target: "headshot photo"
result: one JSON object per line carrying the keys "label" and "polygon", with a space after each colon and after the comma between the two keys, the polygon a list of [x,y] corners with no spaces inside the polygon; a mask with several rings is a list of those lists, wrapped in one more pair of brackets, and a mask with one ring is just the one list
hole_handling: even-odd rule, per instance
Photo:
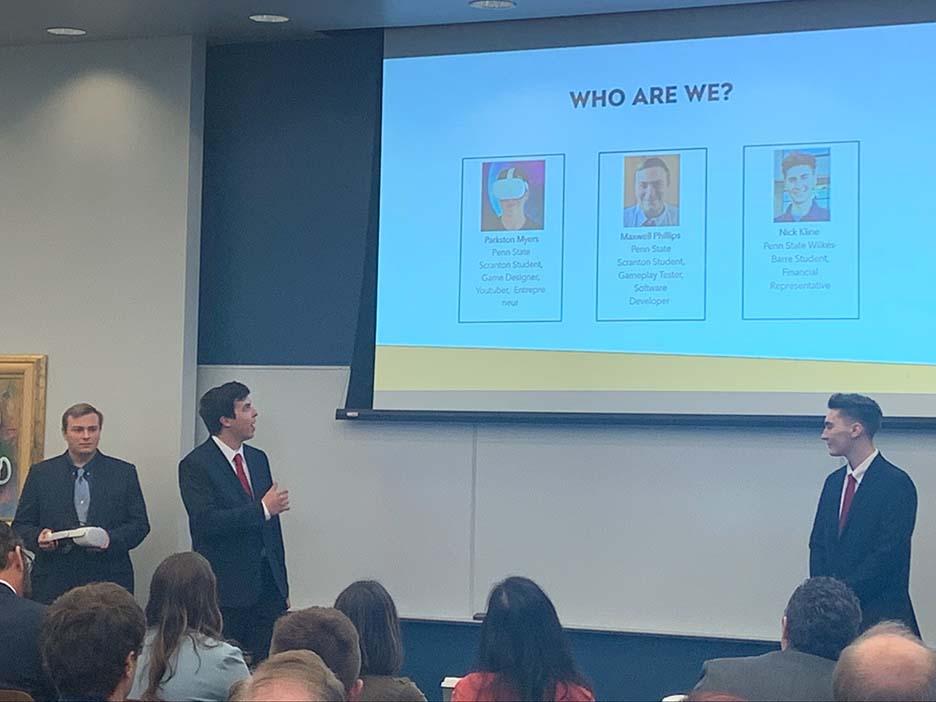
{"label": "headshot photo", "polygon": [[530,161],[486,162],[482,163],[481,231],[543,230],[544,215],[545,160],[528,160]]}
{"label": "headshot photo", "polygon": [[775,150],[774,155],[774,222],[778,223],[803,221],[808,222],[830,222],[830,149],[826,147],[790,150]]}
{"label": "headshot photo", "polygon": [[664,154],[651,156],[627,156],[624,161],[624,200],[623,227],[679,226],[678,200],[679,196],[679,154]]}

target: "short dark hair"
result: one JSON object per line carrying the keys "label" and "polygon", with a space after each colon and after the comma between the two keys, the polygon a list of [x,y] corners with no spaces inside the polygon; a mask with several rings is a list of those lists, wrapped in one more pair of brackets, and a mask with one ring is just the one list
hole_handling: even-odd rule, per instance
{"label": "short dark hair", "polygon": [[62,416],[61,427],[64,433],[67,429],[69,417],[75,419],[86,416],[93,413],[97,415],[99,424],[99,428],[103,428],[103,414],[97,409],[89,403],[77,403],[66,409]]}
{"label": "short dark hair", "polygon": [[834,410],[854,421],[862,424],[869,437],[873,437],[881,427],[882,421],[882,410],[876,401],[869,397],[854,393],[835,393],[828,399],[828,409]]}
{"label": "short dark hair", "polygon": [[781,162],[781,166],[783,177],[786,178],[788,172],[791,168],[804,165],[809,167],[814,173],[816,169],[816,158],[811,154],[798,151],[792,151],[785,156]]}
{"label": "short dark hair", "polygon": [[235,414],[235,402],[244,400],[250,393],[249,387],[237,381],[230,381],[207,391],[202,397],[199,404],[199,414],[204,422],[210,434],[215,435],[221,431],[222,426],[220,421],[221,417],[234,418]]}
{"label": "short dark hair", "polygon": [[292,650],[309,650],[317,653],[345,687],[346,693],[350,693],[360,675],[361,657],[358,633],[349,618],[335,608],[310,607],[283,615],[275,624],[270,649],[271,653],[279,653]]}
{"label": "short dark hair", "polygon": [[556,689],[557,685],[570,683],[591,688],[575,664],[568,639],[560,624],[556,610],[549,598],[536,583],[526,577],[510,577],[494,586],[488,598],[487,609],[480,631],[478,670],[494,674],[483,695],[491,694],[493,699],[553,700],[557,698]]}
{"label": "short dark hair", "polygon": [[23,548],[23,542],[9,524],[0,520],[0,570],[6,569],[8,556],[12,552],[18,547]]}
{"label": "short dark hair", "polygon": [[795,650],[833,660],[837,660],[841,652],[858,634],[862,615],[859,601],[849,586],[835,578],[822,576],[806,579],[792,594],[785,610],[786,622],[786,635],[790,645]]}
{"label": "short dark hair", "polygon": [[[936,689],[936,656],[903,622],[883,621],[867,630],[843,651],[833,673],[833,698],[840,702],[870,702],[890,700],[931,700]],[[877,644],[869,643],[878,638]],[[862,650],[871,647],[871,651]]]}
{"label": "short dark hair", "polygon": [[669,183],[671,178],[670,171],[665,161],[661,158],[654,156],[644,160],[635,172],[635,174],[643,170],[654,167],[662,168],[666,172],[667,183]]}
{"label": "short dark hair", "polygon": [[41,627],[40,646],[43,663],[61,697],[81,699],[105,699],[112,694],[124,676],[127,658],[130,653],[139,653],[142,647],[146,626],[143,612],[126,589],[107,581],[78,587],[60,596],[48,609]]}
{"label": "short dark hair", "polygon": [[272,655],[258,666],[253,675],[232,687],[230,699],[233,702],[270,699],[265,691],[270,686],[279,682],[289,681],[302,686],[308,699],[323,702],[342,702],[347,696],[342,684],[316,653],[308,650],[293,650]]}
{"label": "short dark hair", "polygon": [[354,625],[359,635],[361,654],[361,675],[396,675],[401,669],[403,662],[403,648],[398,613],[392,598],[385,588],[377,580],[355,581],[341,592],[335,602],[335,608],[344,613]]}

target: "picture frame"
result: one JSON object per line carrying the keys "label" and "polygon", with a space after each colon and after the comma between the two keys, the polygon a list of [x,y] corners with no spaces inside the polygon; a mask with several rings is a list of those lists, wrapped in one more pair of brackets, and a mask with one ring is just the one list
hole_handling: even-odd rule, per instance
{"label": "picture frame", "polygon": [[47,355],[0,355],[0,520],[9,521],[13,519],[21,492],[30,466],[44,459],[45,418],[46,411]]}

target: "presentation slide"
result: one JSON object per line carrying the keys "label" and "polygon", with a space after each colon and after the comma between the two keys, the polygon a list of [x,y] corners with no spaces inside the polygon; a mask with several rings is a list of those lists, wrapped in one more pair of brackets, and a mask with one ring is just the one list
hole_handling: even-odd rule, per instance
{"label": "presentation slide", "polygon": [[936,24],[920,24],[735,37],[385,59],[384,70],[374,408],[478,411],[822,414],[824,397],[837,390],[877,395],[889,415],[936,416],[936,287],[936,226],[927,204],[936,190],[936,94],[927,86],[936,43]]}

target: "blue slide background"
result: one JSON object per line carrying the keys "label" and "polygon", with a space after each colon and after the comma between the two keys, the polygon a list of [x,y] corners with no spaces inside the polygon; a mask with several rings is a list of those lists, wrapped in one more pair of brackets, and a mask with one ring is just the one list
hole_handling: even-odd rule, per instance
{"label": "blue slide background", "polygon": [[[936,228],[934,224],[936,95],[930,88],[929,68],[936,58],[936,26],[925,24],[754,36],[463,55],[387,59],[384,65],[377,344],[398,345],[607,351],[925,363],[936,362],[933,327]],[[838,176],[857,182],[860,231],[860,304],[858,319],[742,319],[742,248],[744,147],[859,142],[861,170],[856,174],[833,173],[833,199]],[[698,321],[596,321],[599,152],[645,152],[707,148],[706,319]],[[485,158],[564,153],[564,260],[561,323],[458,323],[463,159]],[[620,107],[573,108],[569,93],[615,88],[625,91],[626,102]],[[689,103],[683,85],[731,82],[730,99]],[[630,105],[637,88],[677,85],[677,104]],[[770,174],[757,174],[764,197],[770,198]]]}

